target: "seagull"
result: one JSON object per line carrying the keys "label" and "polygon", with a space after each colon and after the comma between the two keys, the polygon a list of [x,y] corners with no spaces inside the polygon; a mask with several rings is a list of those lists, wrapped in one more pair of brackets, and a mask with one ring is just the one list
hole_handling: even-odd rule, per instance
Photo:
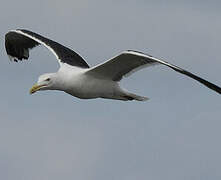
{"label": "seagull", "polygon": [[53,53],[58,61],[60,67],[57,72],[44,74],[39,77],[37,82],[30,90],[30,95],[38,91],[47,90],[58,90],[63,91],[73,96],[83,99],[102,98],[129,101],[133,100],[142,101],[148,100],[148,98],[132,93],[121,87],[120,88],[119,82],[123,77],[127,76],[140,69],[154,65],[160,64],[166,66],[199,82],[218,93],[221,94],[221,88],[214,84],[179,67],[165,61],[141,52],[130,50],[125,51],[105,62],[92,67],[87,64],[82,57],[72,50],[56,42],[31,31],[23,29],[10,30],[5,36],[5,48],[10,60],[16,62],[29,59],[29,50],[39,45],[43,45]]}

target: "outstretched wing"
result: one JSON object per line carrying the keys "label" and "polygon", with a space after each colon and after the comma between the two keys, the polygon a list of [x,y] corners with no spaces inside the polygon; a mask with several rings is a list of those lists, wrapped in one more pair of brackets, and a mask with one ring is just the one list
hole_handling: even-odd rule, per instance
{"label": "outstretched wing", "polygon": [[162,64],[167,66],[178,72],[190,77],[194,79],[203,84],[209,88],[221,94],[221,88],[216,85],[209,82],[181,68],[171,64],[165,61],[158,59],[146,54],[140,52],[134,51],[129,50],[124,52],[117,56],[102,64],[100,64],[88,70],[87,73],[94,76],[115,81],[120,81],[124,75],[125,77],[135,71],[145,67],[150,66],[157,64]]}
{"label": "outstretched wing", "polygon": [[5,45],[6,51],[10,59],[16,61],[26,59],[30,58],[29,57],[29,49],[31,49],[39,45],[43,45],[47,48],[55,55],[58,60],[60,64],[64,63],[68,64],[72,66],[75,66],[83,68],[89,68],[89,65],[85,62],[83,58],[81,57],[76,53],[70,49],[54,41],[44,37],[36,33],[27,30],[19,29],[17,30],[13,30],[8,32],[5,36]]}

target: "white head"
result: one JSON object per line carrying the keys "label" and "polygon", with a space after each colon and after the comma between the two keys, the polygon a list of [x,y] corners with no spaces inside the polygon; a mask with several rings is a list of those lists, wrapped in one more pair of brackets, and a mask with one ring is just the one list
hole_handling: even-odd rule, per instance
{"label": "white head", "polygon": [[56,89],[56,73],[49,73],[41,75],[38,79],[38,82],[35,84],[33,86],[30,90],[30,94],[32,94],[40,90],[51,90]]}

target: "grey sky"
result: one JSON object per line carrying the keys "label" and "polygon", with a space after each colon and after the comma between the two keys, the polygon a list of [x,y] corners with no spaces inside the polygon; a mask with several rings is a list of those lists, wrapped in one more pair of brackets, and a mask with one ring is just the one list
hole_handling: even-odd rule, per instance
{"label": "grey sky", "polygon": [[166,67],[157,66],[144,69],[123,80],[122,86],[141,95],[147,96],[151,99],[145,103],[135,102],[124,102],[109,100],[81,100],[61,92],[42,92],[29,96],[28,91],[41,73],[57,71],[58,65],[54,56],[46,49],[42,47],[37,48],[31,52],[30,61],[19,63],[9,63],[4,47],[4,35],[9,29],[22,28],[32,30],[49,37],[75,50],[91,65],[102,62],[126,49],[132,49],[142,51],[163,59],[197,74],[202,77],[216,84],[221,86],[221,62],[220,58],[221,36],[221,22],[220,1],[152,1],[103,1],[99,0],[89,1],[85,0],[67,1],[52,0],[48,1],[30,1],[26,0],[14,1],[2,1],[0,8],[1,35],[0,54],[1,63],[0,70],[1,88],[0,105],[0,178],[6,180],[46,180],[50,179],[107,180],[150,180],[205,180],[210,179],[217,180],[221,178],[221,155],[220,131],[221,121],[220,114],[221,104],[219,95],[189,78],[172,71]]}

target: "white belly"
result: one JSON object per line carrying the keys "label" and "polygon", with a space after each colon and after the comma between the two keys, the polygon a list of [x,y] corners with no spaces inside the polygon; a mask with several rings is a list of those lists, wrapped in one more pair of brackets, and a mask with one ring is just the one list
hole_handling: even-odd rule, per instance
{"label": "white belly", "polygon": [[100,79],[95,78],[90,76],[82,75],[80,76],[78,76],[73,79],[72,84],[69,89],[64,92],[66,92],[70,94],[79,98],[87,99],[94,98],[102,97],[103,98],[114,98],[114,96],[116,96],[120,90],[118,83],[113,81]]}

